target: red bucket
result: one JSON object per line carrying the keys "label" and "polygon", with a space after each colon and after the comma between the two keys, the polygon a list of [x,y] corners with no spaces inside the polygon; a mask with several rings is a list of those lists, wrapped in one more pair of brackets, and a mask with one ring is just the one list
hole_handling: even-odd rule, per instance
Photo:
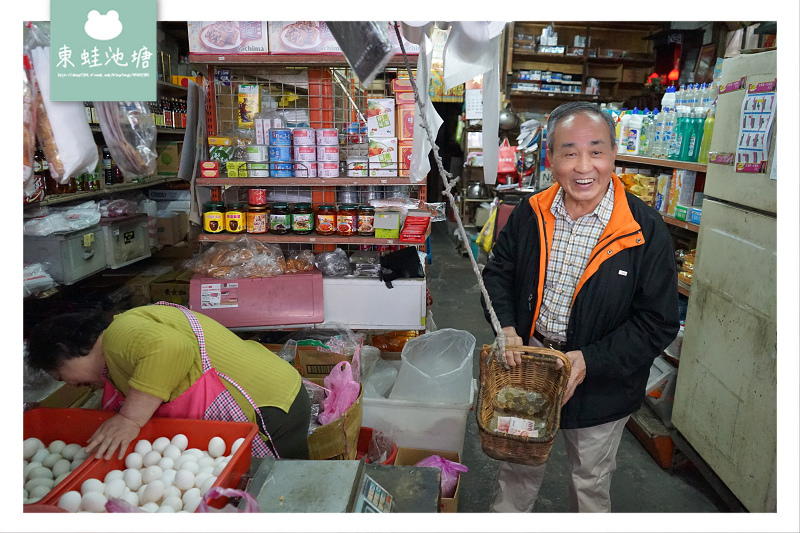
{"label": "red bucket", "polygon": [[[373,432],[373,428],[366,427],[362,426],[360,430],[357,445],[357,454],[356,459],[360,459],[366,455],[369,448],[369,444],[372,439]],[[389,465],[393,465],[397,454],[398,447],[395,442],[391,453],[386,460],[380,464]],[[365,462],[370,463],[369,458],[367,458]]]}

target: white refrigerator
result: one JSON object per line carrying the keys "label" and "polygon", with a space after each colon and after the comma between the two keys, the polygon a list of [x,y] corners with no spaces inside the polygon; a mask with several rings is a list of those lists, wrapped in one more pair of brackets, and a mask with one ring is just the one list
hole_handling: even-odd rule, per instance
{"label": "white refrigerator", "polygon": [[775,87],[777,50],[726,58],[722,65],[721,93],[717,99],[716,120],[710,150],[716,163],[709,160],[695,264],[679,366],[672,420],[677,430],[743,505],[751,512],[776,512],[777,344],[776,310],[777,266],[777,184],[775,158],[777,93]]}

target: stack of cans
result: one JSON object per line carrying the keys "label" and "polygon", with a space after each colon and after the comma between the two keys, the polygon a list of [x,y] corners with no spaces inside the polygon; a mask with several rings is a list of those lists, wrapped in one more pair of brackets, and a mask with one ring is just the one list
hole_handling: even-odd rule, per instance
{"label": "stack of cans", "polygon": [[268,135],[269,141],[269,150],[270,172],[271,176],[279,178],[294,176],[292,159],[292,130],[288,128],[271,128]]}

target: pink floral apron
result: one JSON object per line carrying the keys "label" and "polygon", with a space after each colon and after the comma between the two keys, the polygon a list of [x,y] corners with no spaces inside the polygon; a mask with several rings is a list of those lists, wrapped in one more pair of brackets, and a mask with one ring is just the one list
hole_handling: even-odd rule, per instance
{"label": "pink floral apron", "polygon": [[[239,405],[221,381],[220,377],[233,385],[250,403],[261,422],[262,427],[266,428],[260,411],[248,393],[231,378],[212,367],[207,354],[203,332],[197,317],[184,307],[173,303],[161,301],[154,305],[167,305],[178,308],[185,314],[198,341],[202,360],[203,373],[201,377],[177,398],[169,402],[162,403],[153,415],[158,417],[246,422],[250,422]],[[105,381],[101,406],[105,410],[119,410],[125,399],[124,395],[114,386],[108,378],[104,377]],[[278,457],[277,451],[257,435],[252,442],[252,457]],[[265,428],[265,435],[270,437]]]}

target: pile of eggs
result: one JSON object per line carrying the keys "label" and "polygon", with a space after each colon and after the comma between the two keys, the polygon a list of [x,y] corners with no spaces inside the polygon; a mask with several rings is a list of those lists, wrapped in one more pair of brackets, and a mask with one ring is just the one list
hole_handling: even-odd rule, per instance
{"label": "pile of eggs", "polygon": [[88,457],[81,445],[76,443],[67,443],[62,440],[55,440],[46,446],[40,439],[32,437],[23,440],[23,504],[30,504],[38,502],[82,463]]}
{"label": "pile of eggs", "polygon": [[205,494],[212,486],[245,439],[240,437],[231,445],[230,454],[225,456],[227,446],[223,438],[216,436],[210,439],[206,450],[188,447],[188,438],[181,433],[171,437],[158,437],[151,442],[144,439],[137,441],[132,452],[124,458],[125,470],[115,469],[107,473],[102,480],[88,477],[81,485],[80,490],[72,490],[63,494],[56,505],[69,512],[105,512],[108,499],[114,499],[145,512],[194,512]]}

